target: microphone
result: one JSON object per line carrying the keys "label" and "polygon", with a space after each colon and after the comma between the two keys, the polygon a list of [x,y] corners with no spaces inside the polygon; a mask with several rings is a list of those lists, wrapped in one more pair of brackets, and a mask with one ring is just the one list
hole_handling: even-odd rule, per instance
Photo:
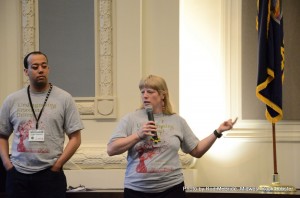
{"label": "microphone", "polygon": [[[148,118],[149,121],[154,121],[153,110],[152,105],[148,105],[144,108],[146,108],[146,111]],[[158,143],[160,141],[157,135],[157,132],[153,132],[151,133],[155,135],[153,137],[152,135],[152,140],[156,143]]]}

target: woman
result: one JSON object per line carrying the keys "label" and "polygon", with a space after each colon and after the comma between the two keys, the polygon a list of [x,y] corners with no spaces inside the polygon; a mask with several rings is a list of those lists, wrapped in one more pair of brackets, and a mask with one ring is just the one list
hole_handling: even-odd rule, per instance
{"label": "woman", "polygon": [[[232,129],[235,123],[231,119],[222,123],[213,133],[201,141],[197,138],[183,118],[173,112],[169,98],[169,94],[166,82],[163,78],[154,75],[150,75],[140,81],[139,88],[141,93],[142,105],[140,109],[134,112],[128,114],[122,118],[117,127],[108,144],[107,153],[111,156],[121,154],[128,151],[128,160],[125,178],[124,191],[124,197],[132,198],[151,197],[177,197],[175,198],[185,197],[184,184],[184,180],[178,153],[179,149],[186,153],[188,153],[194,157],[199,158],[206,153],[213,144],[217,138],[221,136],[224,131]],[[147,112],[150,115],[153,110],[154,117],[154,121],[148,120]]]}

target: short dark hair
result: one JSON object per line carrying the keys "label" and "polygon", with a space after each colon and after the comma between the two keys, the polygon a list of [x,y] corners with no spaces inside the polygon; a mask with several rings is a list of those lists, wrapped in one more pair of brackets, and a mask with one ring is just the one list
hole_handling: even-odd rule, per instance
{"label": "short dark hair", "polygon": [[47,63],[48,61],[47,55],[43,53],[40,51],[34,51],[32,52],[31,52],[25,56],[23,62],[25,70],[26,69],[28,69],[28,57],[33,54],[36,55],[44,55],[46,57]]}

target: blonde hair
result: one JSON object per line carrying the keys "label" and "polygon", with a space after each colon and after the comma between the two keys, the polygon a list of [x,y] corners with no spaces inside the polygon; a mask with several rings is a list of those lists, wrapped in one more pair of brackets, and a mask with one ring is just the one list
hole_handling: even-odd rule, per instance
{"label": "blonde hair", "polygon": [[[170,102],[168,88],[166,83],[164,79],[161,77],[153,75],[148,75],[140,80],[139,87],[140,91],[141,90],[145,88],[150,88],[155,90],[159,92],[158,93],[164,96],[163,100],[164,104],[163,108],[162,110],[164,114],[169,115],[175,114],[175,112],[173,112],[171,103]],[[143,109],[144,108],[143,103],[140,108],[141,109]]]}

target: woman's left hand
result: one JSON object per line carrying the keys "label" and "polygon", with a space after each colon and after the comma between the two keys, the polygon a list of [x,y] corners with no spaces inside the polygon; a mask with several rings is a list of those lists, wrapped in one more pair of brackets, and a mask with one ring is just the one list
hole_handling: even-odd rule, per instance
{"label": "woman's left hand", "polygon": [[225,121],[221,124],[217,130],[220,134],[221,133],[228,130],[232,129],[234,125],[237,121],[238,118],[235,118],[235,119],[233,122],[232,119],[230,119],[226,121]]}

